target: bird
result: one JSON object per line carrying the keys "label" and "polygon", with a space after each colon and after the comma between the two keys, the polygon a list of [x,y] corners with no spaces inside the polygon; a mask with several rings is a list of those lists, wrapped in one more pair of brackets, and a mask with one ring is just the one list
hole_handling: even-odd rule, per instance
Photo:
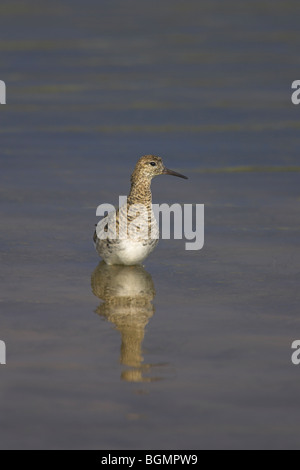
{"label": "bird", "polygon": [[159,239],[159,231],[152,207],[152,201],[151,182],[154,177],[161,175],[171,175],[186,179],[187,177],[165,167],[161,157],[153,155],[144,155],[138,161],[131,176],[131,188],[126,203],[121,206],[115,211],[110,212],[100,220],[96,227],[93,238],[95,247],[97,252],[107,265],[125,265],[130,266],[139,264],[153,251],[157,244]]}

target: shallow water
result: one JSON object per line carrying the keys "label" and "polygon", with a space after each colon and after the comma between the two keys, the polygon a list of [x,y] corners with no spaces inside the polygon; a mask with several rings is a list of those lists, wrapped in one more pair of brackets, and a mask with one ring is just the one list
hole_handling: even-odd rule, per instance
{"label": "shallow water", "polygon": [[[7,105],[1,107],[0,195],[1,199],[1,320],[0,339],[7,343],[7,364],[0,367],[1,448],[188,449],[299,448],[299,369],[291,363],[291,343],[300,337],[299,305],[300,255],[300,207],[299,108],[291,104],[291,82],[299,78],[299,45],[298,2],[178,1],[126,2],[88,1],[84,2],[2,2],[0,8],[0,79],[7,83]],[[127,194],[130,174],[138,157],[146,152],[162,155],[167,166],[190,176],[188,181],[163,176],[153,181],[154,202],[205,203],[205,245],[202,251],[185,251],[185,240],[162,240],[142,268],[108,268],[100,264],[92,244],[96,206],[102,202],[117,203],[119,194]]]}

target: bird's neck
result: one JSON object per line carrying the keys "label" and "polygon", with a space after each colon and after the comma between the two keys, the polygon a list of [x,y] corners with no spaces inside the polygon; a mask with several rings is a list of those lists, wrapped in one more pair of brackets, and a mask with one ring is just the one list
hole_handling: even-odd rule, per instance
{"label": "bird's neck", "polygon": [[132,181],[131,186],[130,192],[128,198],[128,202],[130,205],[133,204],[142,204],[148,207],[150,207],[152,203],[151,183],[151,179],[136,179]]}

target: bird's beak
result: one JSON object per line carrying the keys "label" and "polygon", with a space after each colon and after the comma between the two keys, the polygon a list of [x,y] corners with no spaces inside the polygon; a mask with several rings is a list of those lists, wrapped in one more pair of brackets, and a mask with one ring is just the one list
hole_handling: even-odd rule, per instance
{"label": "bird's beak", "polygon": [[179,177],[186,179],[187,179],[189,178],[185,176],[172,170],[168,169],[165,167],[162,173],[163,174],[167,175],[171,175]]}

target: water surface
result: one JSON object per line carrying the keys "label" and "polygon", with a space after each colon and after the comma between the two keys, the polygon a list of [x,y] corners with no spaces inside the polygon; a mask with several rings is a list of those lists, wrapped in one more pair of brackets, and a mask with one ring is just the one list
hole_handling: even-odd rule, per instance
{"label": "water surface", "polygon": [[[291,342],[300,338],[299,305],[300,258],[299,254],[300,210],[299,108],[291,104],[291,82],[299,78],[299,4],[295,1],[168,1],[136,2],[81,1],[43,2],[2,2],[0,8],[0,79],[7,83],[7,105],[1,107],[0,195],[1,199],[1,318],[0,339],[7,343],[7,366],[0,366],[1,448],[184,449],[299,448],[299,369],[291,363]],[[162,176],[153,182],[154,202],[205,203],[205,247],[200,252],[186,251],[184,240],[163,240],[141,268],[108,268],[100,264],[92,244],[96,205],[105,202],[116,204],[119,196],[128,193],[130,175],[139,156],[150,152],[162,156],[167,166],[190,176],[188,181]]]}

